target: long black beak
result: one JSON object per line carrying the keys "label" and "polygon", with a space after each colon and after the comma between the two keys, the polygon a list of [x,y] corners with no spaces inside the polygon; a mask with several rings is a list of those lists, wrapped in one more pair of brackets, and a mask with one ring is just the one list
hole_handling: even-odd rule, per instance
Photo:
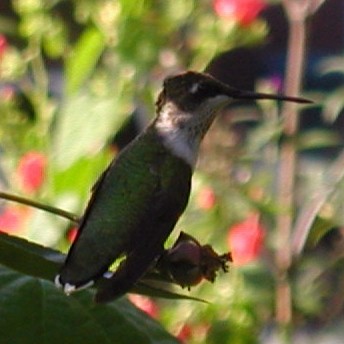
{"label": "long black beak", "polygon": [[288,96],[275,94],[258,93],[254,92],[244,91],[239,91],[239,93],[234,97],[237,99],[252,99],[256,100],[261,99],[267,99],[274,100],[287,101],[299,103],[310,104],[314,102],[310,100],[305,98]]}
{"label": "long black beak", "polygon": [[310,104],[314,102],[310,100],[305,98],[304,98],[289,96],[275,94],[257,93],[256,92],[244,91],[228,87],[226,94],[236,99],[253,99],[251,100],[267,99],[274,100],[287,101],[299,103]]}
{"label": "long black beak", "polygon": [[305,98],[291,96],[287,96],[280,94],[275,94],[259,93],[251,91],[242,90],[228,85],[218,80],[211,75],[207,75],[213,79],[213,80],[221,90],[220,92],[225,94],[230,97],[235,99],[260,100],[273,100],[286,101],[298,103],[309,104],[313,103],[313,101]]}

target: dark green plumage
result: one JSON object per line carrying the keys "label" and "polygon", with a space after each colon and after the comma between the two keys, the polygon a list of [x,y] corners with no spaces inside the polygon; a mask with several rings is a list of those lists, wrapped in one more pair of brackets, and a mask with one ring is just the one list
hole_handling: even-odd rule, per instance
{"label": "dark green plumage", "polygon": [[[60,281],[79,287],[91,280],[99,278],[120,255],[125,253],[128,257],[126,269],[133,268],[135,277],[127,278],[126,284],[131,284],[143,274],[153,260],[162,249],[164,243],[187,204],[190,191],[192,170],[184,161],[173,155],[164,147],[152,125],[146,131],[129,144],[104,173],[95,186],[90,202],[80,225],[80,230],[76,239],[70,250],[64,266],[60,273]],[[139,254],[138,259],[131,263],[133,257]]]}
{"label": "dark green plumage", "polygon": [[109,301],[127,292],[146,271],[163,250],[164,243],[187,205],[190,192],[192,171],[197,159],[200,142],[212,123],[217,113],[227,105],[233,98],[248,99],[274,99],[308,103],[306,99],[241,91],[230,87],[205,74],[193,72],[188,72],[166,79],[157,101],[156,118],[148,128],[123,150],[104,173],[94,187],[92,196],[79,228],[79,233],[69,252],[64,265],[55,280],[57,285],[64,288],[65,292],[69,293],[96,280],[104,274],[115,260],[124,255],[124,259],[111,278],[99,287],[95,300],[101,302]]}

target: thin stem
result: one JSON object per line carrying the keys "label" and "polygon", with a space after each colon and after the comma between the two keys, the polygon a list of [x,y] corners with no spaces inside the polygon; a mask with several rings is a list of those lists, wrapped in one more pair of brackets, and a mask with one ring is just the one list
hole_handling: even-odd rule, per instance
{"label": "thin stem", "polygon": [[73,222],[78,223],[80,218],[76,215],[70,212],[51,206],[35,201],[19,196],[0,191],[0,198],[22,204],[42,210],[67,219]]}
{"label": "thin stem", "polygon": [[[288,271],[290,267],[292,258],[291,253],[291,236],[293,221],[293,207],[295,199],[295,181],[297,162],[297,153],[293,138],[298,133],[299,119],[297,104],[285,102],[283,106],[282,111],[282,116],[284,123],[284,132],[285,140],[281,146],[280,155],[280,167],[278,177],[278,200],[280,205],[283,210],[277,217],[277,240],[276,263],[277,270],[276,301],[276,319],[283,337],[284,341],[288,341],[288,334],[291,326],[292,314],[292,298],[290,284],[288,276]],[[307,10],[306,1],[285,0],[283,3],[289,20],[289,35],[285,87],[286,94],[293,96],[298,95],[300,91],[303,72],[303,68],[305,56],[305,22],[307,14]]]}

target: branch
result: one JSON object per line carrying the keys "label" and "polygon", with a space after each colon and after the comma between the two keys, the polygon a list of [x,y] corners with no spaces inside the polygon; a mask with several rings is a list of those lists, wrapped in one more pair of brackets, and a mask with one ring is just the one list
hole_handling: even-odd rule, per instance
{"label": "branch", "polygon": [[[277,249],[275,257],[277,270],[276,293],[276,318],[282,334],[288,335],[292,319],[292,300],[290,283],[288,277],[288,272],[291,265],[292,258],[291,253],[291,237],[293,222],[293,214],[295,199],[295,179],[297,167],[297,155],[294,138],[298,132],[299,120],[298,108],[296,104],[287,102],[283,104],[282,115],[284,125],[283,132],[286,138],[281,146],[280,153],[280,165],[278,177],[278,199],[280,207],[284,210],[277,217]],[[309,0],[284,0],[283,3],[289,22],[289,32],[288,51],[286,68],[285,93],[295,97],[300,93],[302,80],[305,57],[306,20],[308,13]]]}
{"label": "branch", "polygon": [[67,219],[73,222],[78,223],[80,218],[76,215],[72,213],[52,206],[48,205],[32,200],[19,196],[0,191],[0,198],[10,201],[22,204],[42,210]]}

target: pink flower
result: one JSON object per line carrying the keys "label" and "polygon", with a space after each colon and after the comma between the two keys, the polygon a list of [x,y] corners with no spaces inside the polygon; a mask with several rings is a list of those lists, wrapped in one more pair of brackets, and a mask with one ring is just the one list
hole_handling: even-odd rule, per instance
{"label": "pink flower", "polygon": [[0,58],[1,58],[3,54],[4,54],[8,47],[8,45],[7,40],[5,36],[0,34]]}
{"label": "pink flower", "polygon": [[263,0],[214,0],[213,5],[214,10],[218,16],[228,19],[232,19],[236,21],[243,26],[247,26],[251,24],[255,20],[258,15],[266,6],[266,2]]}
{"label": "pink flower", "polygon": [[276,93],[281,91],[283,86],[283,81],[282,76],[278,74],[273,74],[269,79],[270,85],[271,83],[271,87],[273,90],[273,92],[277,92]]}
{"label": "pink flower", "polygon": [[46,157],[41,153],[32,151],[25,154],[20,160],[17,169],[17,175],[23,189],[27,192],[31,193],[35,192],[39,190],[43,183],[45,178],[46,162]]}
{"label": "pink flower", "polygon": [[134,294],[129,294],[129,299],[135,306],[143,311],[153,318],[157,318],[159,313],[159,309],[157,304],[150,298],[142,295]]}
{"label": "pink flower", "polygon": [[265,228],[259,223],[259,214],[255,213],[247,217],[247,219],[243,221],[232,226],[229,230],[227,239],[232,255],[233,263],[238,266],[247,264],[256,260],[260,255],[263,244],[265,232]]}
{"label": "pink flower", "polygon": [[23,215],[19,208],[13,207],[6,207],[0,214],[0,231],[8,233],[16,233],[21,230],[22,220],[22,215]]}
{"label": "pink flower", "polygon": [[[7,85],[6,85],[1,88],[0,89],[0,99],[6,102],[12,101],[15,96],[15,91],[14,87]],[[0,51],[0,55],[1,57],[1,53]],[[1,51],[1,47],[0,49]]]}
{"label": "pink flower", "polygon": [[213,189],[212,188],[208,186],[209,187],[203,187],[199,192],[196,199],[196,202],[199,207],[200,208],[204,210],[209,210],[213,208],[215,206],[216,202],[216,196]]}

